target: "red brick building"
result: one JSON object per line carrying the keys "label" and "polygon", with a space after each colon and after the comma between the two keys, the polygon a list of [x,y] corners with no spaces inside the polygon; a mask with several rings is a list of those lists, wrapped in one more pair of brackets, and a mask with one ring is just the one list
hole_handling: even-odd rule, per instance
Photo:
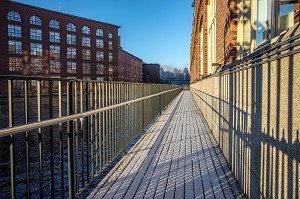
{"label": "red brick building", "polygon": [[0,52],[0,75],[28,75],[52,77],[74,77],[82,79],[117,80],[117,73],[119,46],[118,26],[66,14],[5,0],[0,0],[0,41],[1,45]]}
{"label": "red brick building", "polygon": [[192,4],[194,8],[194,14],[190,54],[191,60],[190,68],[191,74],[191,83],[195,82],[203,77],[214,73],[220,67],[240,59],[250,54],[256,50],[269,45],[274,42],[288,30],[300,21],[300,1],[266,0],[202,0],[195,0]]}
{"label": "red brick building", "polygon": [[233,62],[237,56],[237,0],[195,0],[192,5],[194,8],[194,17],[192,33],[191,50],[191,62],[190,66],[191,76],[191,82],[195,82],[201,78],[212,73],[221,65]]}
{"label": "red brick building", "polygon": [[143,61],[139,58],[135,56],[120,48],[118,57],[119,56],[118,61],[119,59],[118,70],[118,81],[131,82],[142,82],[142,65]]}

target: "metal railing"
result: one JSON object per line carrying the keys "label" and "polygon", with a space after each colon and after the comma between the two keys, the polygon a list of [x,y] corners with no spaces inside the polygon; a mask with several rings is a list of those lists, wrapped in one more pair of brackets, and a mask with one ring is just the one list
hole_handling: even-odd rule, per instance
{"label": "metal railing", "polygon": [[4,172],[10,176],[0,176],[0,179],[10,179],[10,186],[1,188],[3,194],[11,195],[11,198],[24,197],[29,198],[36,195],[42,198],[46,196],[65,198],[63,197],[75,198],[118,157],[123,156],[125,150],[161,112],[182,90],[182,86],[113,82],[104,82],[68,79],[8,76],[0,76],[1,97],[0,102],[0,135],[1,153],[9,152],[9,157],[2,157],[3,164],[9,166],[9,172]]}

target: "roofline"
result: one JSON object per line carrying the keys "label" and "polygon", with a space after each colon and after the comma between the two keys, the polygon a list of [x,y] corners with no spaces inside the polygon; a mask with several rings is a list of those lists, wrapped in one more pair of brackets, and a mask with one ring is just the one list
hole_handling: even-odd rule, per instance
{"label": "roofline", "polygon": [[38,7],[37,6],[33,6],[31,5],[18,2],[17,2],[10,0],[0,0],[1,1],[2,1],[15,4],[26,6],[28,7],[37,9],[45,11],[54,13],[62,15],[76,18],[85,20],[93,22],[100,23],[112,26],[119,28],[121,28],[121,26],[116,25],[108,23],[95,20],[86,18],[73,15],[65,13],[60,12],[47,9]]}
{"label": "roofline", "polygon": [[124,52],[130,55],[131,56],[132,56],[138,59],[143,62],[144,61],[140,58],[139,58],[132,54],[120,48],[119,49],[119,50]]}
{"label": "roofline", "polygon": [[162,66],[160,64],[156,63],[143,63],[143,65],[155,65]]}

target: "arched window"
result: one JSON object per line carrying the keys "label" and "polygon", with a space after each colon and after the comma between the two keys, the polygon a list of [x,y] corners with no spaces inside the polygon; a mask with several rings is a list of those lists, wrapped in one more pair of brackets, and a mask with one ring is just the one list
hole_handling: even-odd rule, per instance
{"label": "arched window", "polygon": [[74,24],[70,23],[68,23],[67,28],[68,31],[76,32],[76,28]]}
{"label": "arched window", "polygon": [[97,29],[96,34],[98,36],[104,37],[103,36],[103,31],[101,29]]}
{"label": "arched window", "polygon": [[21,22],[21,18],[19,14],[18,13],[14,11],[10,11],[7,16],[7,19],[12,21]]}
{"label": "arched window", "polygon": [[86,34],[90,34],[90,29],[86,26],[85,25],[82,29],[82,33]]}
{"label": "arched window", "polygon": [[30,19],[30,24],[35,25],[41,26],[42,24],[41,19],[37,16],[32,16]]}
{"label": "arched window", "polygon": [[60,29],[60,25],[59,25],[58,21],[54,20],[51,20],[49,24],[50,29],[51,28]]}

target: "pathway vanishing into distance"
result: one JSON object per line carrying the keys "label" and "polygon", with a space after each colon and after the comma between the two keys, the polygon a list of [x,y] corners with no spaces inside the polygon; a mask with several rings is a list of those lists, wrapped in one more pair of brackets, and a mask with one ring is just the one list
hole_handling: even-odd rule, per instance
{"label": "pathway vanishing into distance", "polygon": [[190,91],[183,91],[174,101],[151,128],[130,151],[113,169],[102,181],[90,195],[88,198],[193,198],[244,198],[244,195],[210,130],[196,104]]}

